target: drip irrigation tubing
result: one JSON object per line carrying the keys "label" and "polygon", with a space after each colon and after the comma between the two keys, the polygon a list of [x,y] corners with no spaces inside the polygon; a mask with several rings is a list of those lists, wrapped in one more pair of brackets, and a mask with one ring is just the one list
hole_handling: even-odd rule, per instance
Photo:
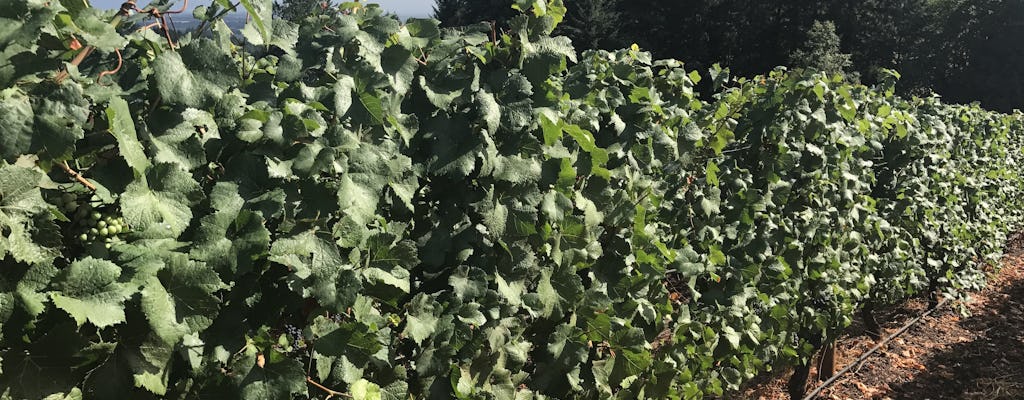
{"label": "drip irrigation tubing", "polygon": [[934,307],[928,310],[907,323],[897,331],[886,338],[861,355],[854,361],[839,371],[804,397],[803,400],[814,400],[822,391],[830,386],[834,383],[841,377],[852,369],[857,367],[865,361],[874,353],[893,339],[899,336],[922,319],[928,316],[948,302],[950,298],[945,298]]}

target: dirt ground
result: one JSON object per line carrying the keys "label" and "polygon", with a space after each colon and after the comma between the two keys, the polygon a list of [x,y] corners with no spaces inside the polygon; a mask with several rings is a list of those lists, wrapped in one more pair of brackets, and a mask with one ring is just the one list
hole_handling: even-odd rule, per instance
{"label": "dirt ground", "polygon": [[[924,400],[969,399],[973,400],[1024,399],[1024,247],[1019,234],[1008,246],[1003,269],[993,277],[985,290],[973,294],[966,305],[972,315],[964,318],[948,304],[940,308],[870,356],[861,366],[846,374],[819,395],[817,399],[891,399]],[[754,382],[749,387],[728,397],[732,399],[789,400],[786,388],[789,370]],[[877,313],[876,317],[883,327],[882,338],[886,337],[926,310],[926,301],[915,300]],[[876,344],[854,325],[849,333],[838,341],[837,370],[851,363]],[[811,370],[812,388],[817,386],[816,371]]]}

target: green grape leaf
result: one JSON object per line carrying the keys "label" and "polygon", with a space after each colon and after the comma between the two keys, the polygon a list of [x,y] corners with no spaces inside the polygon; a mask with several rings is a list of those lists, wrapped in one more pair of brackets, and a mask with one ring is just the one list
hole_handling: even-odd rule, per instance
{"label": "green grape leaf", "polygon": [[418,77],[419,86],[423,91],[429,102],[440,110],[448,110],[456,100],[463,95],[464,88],[460,87],[449,87],[440,85],[436,82],[429,81],[423,76]]}
{"label": "green grape leaf", "polygon": [[84,134],[83,126],[87,123],[89,112],[89,103],[83,96],[82,86],[68,80],[63,83],[46,83],[36,86],[31,94],[36,97],[33,102],[34,118],[33,149],[45,151],[50,158],[59,159],[69,158],[75,146],[75,142],[83,138]]}
{"label": "green grape leaf", "polygon": [[170,295],[156,277],[149,280],[141,291],[141,307],[147,318],[154,333],[167,345],[175,345],[187,332],[187,327],[178,323],[175,314],[175,305]]}
{"label": "green grape leaf", "polygon": [[730,326],[726,326],[722,328],[722,334],[726,340],[733,349],[739,349],[740,345],[741,337],[741,333],[736,331],[735,329]]}
{"label": "green grape leaf", "polygon": [[46,311],[46,303],[48,299],[48,294],[43,290],[48,287],[51,280],[58,272],[57,268],[48,262],[44,264],[37,264],[30,266],[18,280],[14,294],[24,310],[30,315],[37,316]]}
{"label": "green grape leaf", "polygon": [[83,393],[78,387],[72,388],[65,396],[65,393],[56,393],[46,397],[44,400],[83,400]]}
{"label": "green grape leaf", "polygon": [[355,89],[355,82],[351,76],[342,76],[333,84],[333,98],[335,115],[339,118],[347,114],[352,104],[352,96]]}
{"label": "green grape leaf", "polygon": [[375,354],[383,347],[374,334],[367,331],[367,327],[356,324],[343,324],[332,330],[323,333],[316,341],[313,348],[318,354],[330,357],[339,357],[343,356],[360,368],[364,367],[373,360]]}
{"label": "green grape leaf", "polygon": [[219,311],[220,301],[214,294],[225,287],[215,271],[203,264],[188,259],[186,254],[174,252],[169,252],[163,255],[147,254],[139,256],[129,264],[137,268],[143,263],[155,261],[159,269],[156,275],[151,275],[145,280],[141,291],[142,309],[151,326],[152,330],[164,345],[173,346],[180,342],[187,334],[200,332],[210,326]]}
{"label": "green grape leaf", "polygon": [[417,344],[421,344],[432,335],[437,328],[439,320],[435,313],[437,310],[438,305],[425,294],[421,293],[415,296],[410,302],[408,306],[408,311],[406,315],[406,324],[403,333],[414,340]]}
{"label": "green grape leaf", "polygon": [[239,0],[240,3],[248,13],[250,19],[242,30],[242,33],[246,40],[256,45],[269,45],[272,39],[273,25],[273,2],[270,0]]}
{"label": "green grape leaf", "polygon": [[406,22],[401,33],[407,33],[408,36],[403,35],[400,39],[402,45],[409,50],[418,50],[429,46],[431,41],[441,36],[441,32],[439,28],[439,21],[432,19],[410,18]]}
{"label": "green grape leaf", "polygon": [[278,239],[272,245],[269,259],[288,268],[291,274],[303,284],[295,287],[306,297],[314,297],[324,306],[335,310],[344,309],[352,305],[360,283],[351,266],[344,262],[335,244],[320,237],[313,232],[309,231],[297,235]]}
{"label": "green grape leaf", "polygon": [[74,261],[58,278],[55,291],[51,293],[51,298],[55,306],[67,312],[80,326],[87,321],[100,328],[106,327],[126,321],[123,302],[135,291],[130,287],[118,281],[121,275],[121,268],[109,261],[91,258]]}
{"label": "green grape leaf", "polygon": [[258,366],[251,369],[242,381],[239,394],[241,398],[257,400],[271,400],[291,398],[297,395],[306,395],[307,391],[305,370],[302,364],[297,360],[289,358],[285,358],[275,362],[268,362],[262,367]]}
{"label": "green grape leaf", "polygon": [[653,362],[651,355],[647,351],[639,352],[628,350],[623,350],[615,354],[614,358],[614,366],[608,378],[613,384],[618,385],[628,378],[638,376],[646,372]]}
{"label": "green grape leaf", "polygon": [[49,214],[51,208],[42,197],[39,187],[43,174],[35,170],[0,163],[0,258],[9,254],[17,261],[33,264],[43,264],[51,262],[59,255],[58,244],[38,237],[41,229],[49,229],[53,217]]}
{"label": "green grape leaf", "polygon": [[381,388],[382,400],[403,400],[409,398],[409,390],[407,382],[399,380],[400,381],[395,381]]}
{"label": "green grape leaf", "polygon": [[366,122],[375,125],[381,125],[384,121],[383,112],[384,114],[383,104],[381,98],[376,94],[369,92],[362,92],[364,93],[359,93],[357,97],[362,108],[369,118]]}
{"label": "green grape leaf", "polygon": [[154,76],[156,87],[161,93],[162,97],[170,101],[184,104],[190,106],[200,106],[210,97],[215,96],[215,86],[203,84],[188,68],[184,63],[179,53],[175,52],[167,52],[160,55],[153,64]]}
{"label": "green grape leaf", "polygon": [[128,185],[120,200],[122,212],[127,223],[138,235],[148,238],[176,238],[189,226],[193,217],[192,207],[202,198],[203,194],[199,185],[190,175],[171,164],[157,164],[149,170],[144,178],[138,179]]}
{"label": "green grape leaf", "polygon": [[12,160],[18,156],[29,152],[33,139],[33,126],[34,112],[28,96],[18,88],[10,88],[0,91],[0,159]]}
{"label": "green grape leaf", "polygon": [[497,102],[493,94],[485,91],[481,91],[476,94],[476,99],[481,116],[486,123],[487,128],[492,134],[496,132],[501,120],[501,107]]}
{"label": "green grape leaf", "polygon": [[390,86],[396,93],[405,94],[413,85],[416,70],[419,65],[411,50],[400,47],[393,46],[385,49],[381,55],[381,67],[384,73],[388,75]]}
{"label": "green grape leaf", "polygon": [[295,47],[299,38],[298,25],[287,20],[283,19],[274,19],[272,22],[272,38],[269,44],[274,46],[280,49],[290,56],[296,56]]}
{"label": "green grape leaf", "polygon": [[126,101],[118,97],[114,97],[110,102],[106,110],[107,117],[110,122],[110,131],[117,141],[120,154],[135,172],[136,176],[143,176],[151,164],[144,151],[142,146],[138,140],[133,117]]}
{"label": "green grape leaf", "polygon": [[382,395],[380,386],[364,379],[361,379],[353,384],[352,385],[350,390],[353,400],[382,400]]}
{"label": "green grape leaf", "polygon": [[359,223],[364,224],[372,220],[376,214],[377,206],[379,199],[379,190],[376,185],[377,181],[373,180],[363,183],[357,183],[350,175],[343,176],[339,185],[338,194],[339,206],[342,211]]}
{"label": "green grape leaf", "polygon": [[133,372],[132,376],[135,386],[143,388],[152,393],[160,395],[166,394],[170,377],[170,363],[174,353],[174,346],[169,345],[154,334],[148,334],[141,341],[117,349],[115,353],[122,358]]}
{"label": "green grape leaf", "polygon": [[116,49],[123,49],[127,43],[126,39],[117,33],[116,27],[106,20],[99,8],[85,8],[75,16],[75,23],[80,30],[78,31],[85,43],[105,52],[112,52]]}
{"label": "green grape leaf", "polygon": [[706,171],[706,182],[710,185],[718,187],[720,183],[717,173],[721,171],[716,163],[709,160],[707,164]]}
{"label": "green grape leaf", "polygon": [[240,83],[235,59],[231,57],[230,53],[209,39],[203,38],[191,42],[178,52],[162,52],[152,64],[155,87],[164,102],[196,108],[203,108],[215,104],[227,91],[230,86]]}
{"label": "green grape leaf", "polygon": [[191,171],[207,165],[205,144],[211,140],[219,138],[219,128],[212,115],[204,111],[189,108],[180,113],[181,121],[175,125],[168,124],[159,128],[148,137],[153,153],[153,159],[155,163],[172,163],[187,171]]}
{"label": "green grape leaf", "polygon": [[221,306],[221,301],[216,294],[220,290],[227,287],[221,280],[216,272],[204,264],[188,260],[184,257],[175,258],[167,267],[159,272],[159,278],[167,293],[174,302],[175,312],[174,317],[182,324],[188,327],[189,331],[194,333],[201,332],[212,324]]}
{"label": "green grape leaf", "polygon": [[396,243],[393,234],[377,233],[369,237],[366,242],[365,261],[359,271],[363,278],[366,294],[377,298],[383,302],[396,305],[398,301],[411,291],[411,282],[409,270],[419,263],[415,244],[410,241],[400,241]]}
{"label": "green grape leaf", "polygon": [[251,211],[242,209],[245,203],[239,194],[239,187],[235,183],[219,182],[214,187],[210,195],[211,205],[216,211],[200,220],[190,254],[194,258],[205,262],[221,273],[244,274],[251,270],[253,264],[268,253],[270,248],[270,233],[266,227],[263,218]]}
{"label": "green grape leaf", "polygon": [[555,270],[547,269],[542,270],[536,294],[532,294],[526,299],[528,304],[533,303],[535,297],[537,304],[531,306],[543,317],[562,315],[566,310],[571,309],[573,304],[578,301],[584,289],[579,277],[569,271],[564,267],[555,267]]}

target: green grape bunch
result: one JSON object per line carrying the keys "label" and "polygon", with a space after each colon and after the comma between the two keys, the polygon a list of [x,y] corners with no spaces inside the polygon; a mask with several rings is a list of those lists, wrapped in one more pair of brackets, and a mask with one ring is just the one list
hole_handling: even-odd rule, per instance
{"label": "green grape bunch", "polygon": [[55,203],[60,211],[66,215],[70,215],[75,213],[78,209],[78,200],[76,195],[70,192],[63,192],[56,199]]}
{"label": "green grape bunch", "polygon": [[112,245],[124,241],[119,235],[128,231],[123,218],[109,211],[105,213],[95,210],[87,213],[88,218],[82,219],[79,222],[84,231],[77,238],[85,244],[102,242],[105,248],[109,249]]}
{"label": "green grape bunch", "polygon": [[69,223],[72,228],[72,237],[77,240],[79,244],[86,248],[97,248],[110,249],[113,245],[125,242],[122,235],[130,231],[123,217],[114,205],[103,203],[97,196],[93,195],[86,201],[82,201],[80,196],[72,192],[63,192],[56,197],[53,202],[61,212],[70,217]]}

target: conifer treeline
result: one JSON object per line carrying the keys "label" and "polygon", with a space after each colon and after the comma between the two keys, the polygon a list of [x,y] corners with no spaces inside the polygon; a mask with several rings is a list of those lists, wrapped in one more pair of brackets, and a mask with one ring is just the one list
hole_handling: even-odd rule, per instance
{"label": "conifer treeline", "polygon": [[[717,62],[740,75],[760,74],[780,65],[846,71],[872,84],[883,67],[902,72],[901,91],[916,94],[934,91],[953,103],[979,101],[987,108],[1007,111],[1024,105],[1024,34],[1024,1],[1016,0],[728,0],[564,0],[569,12],[557,33],[571,37],[576,48],[623,48],[635,42],[658,58],[675,58],[685,61],[689,67],[704,69]],[[512,0],[436,0],[434,16],[449,28],[481,21],[505,22],[516,13],[511,9]]]}

